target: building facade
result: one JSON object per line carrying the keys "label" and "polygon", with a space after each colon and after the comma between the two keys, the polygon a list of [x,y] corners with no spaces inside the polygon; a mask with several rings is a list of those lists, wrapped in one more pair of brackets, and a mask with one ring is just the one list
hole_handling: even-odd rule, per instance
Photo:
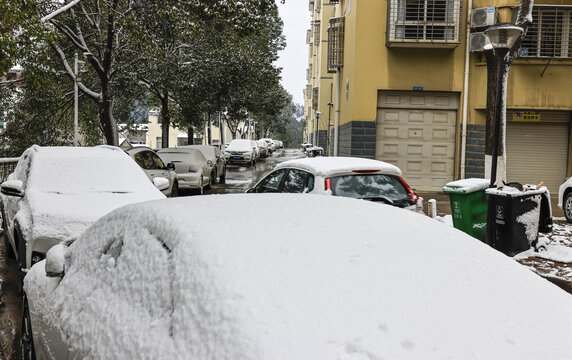
{"label": "building facade", "polygon": [[[460,178],[489,176],[485,155],[486,129],[487,64],[483,55],[484,40],[483,31],[489,26],[502,22],[514,22],[520,0],[397,0],[377,1],[355,0],[309,0],[314,26],[317,20],[321,26],[319,50],[315,48],[315,38],[310,40],[309,70],[314,74],[305,90],[307,137],[310,141],[317,138],[319,145],[329,143],[331,155],[369,157],[399,165],[410,184],[418,190],[440,191],[445,183]],[[545,182],[554,195],[566,177],[572,175],[571,138],[572,90],[572,2],[568,0],[536,0],[533,11],[533,21],[521,47],[520,56],[513,62],[508,80],[506,142],[507,180],[525,183]],[[322,121],[329,112],[332,122]],[[328,140],[320,140],[322,131]]]}

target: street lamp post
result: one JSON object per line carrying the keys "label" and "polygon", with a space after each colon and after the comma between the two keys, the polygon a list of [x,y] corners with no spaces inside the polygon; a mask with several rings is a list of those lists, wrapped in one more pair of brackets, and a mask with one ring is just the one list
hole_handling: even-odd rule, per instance
{"label": "street lamp post", "polygon": [[[501,105],[503,93],[504,80],[509,69],[505,64],[505,57],[512,48],[519,37],[523,32],[523,28],[509,24],[500,24],[489,28],[485,32],[490,44],[494,49],[498,58],[498,68],[495,101],[494,126],[492,144],[492,156],[491,175],[489,188],[494,188],[497,181],[498,147],[501,123],[501,117],[503,109]],[[494,198],[490,195],[488,200],[487,223],[487,230],[486,235],[488,244],[493,244],[495,235],[495,217],[496,211]]]}
{"label": "street lamp post", "polygon": [[319,140],[319,119],[322,113],[320,111],[316,111],[316,121],[315,138],[315,142],[314,146],[318,146]]}

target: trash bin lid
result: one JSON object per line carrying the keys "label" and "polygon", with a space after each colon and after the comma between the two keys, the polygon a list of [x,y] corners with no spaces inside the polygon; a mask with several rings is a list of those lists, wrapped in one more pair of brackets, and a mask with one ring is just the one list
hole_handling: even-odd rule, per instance
{"label": "trash bin lid", "polygon": [[544,186],[539,189],[536,189],[535,186],[525,185],[524,190],[520,190],[514,187],[506,186],[499,188],[490,188],[485,191],[487,195],[492,195],[508,197],[516,197],[529,196],[541,194],[545,193],[548,190]]}
{"label": "trash bin lid", "polygon": [[489,179],[475,178],[468,178],[447,183],[443,188],[443,192],[447,193],[460,194],[464,194],[476,192],[480,190],[483,190],[489,187],[490,181]]}

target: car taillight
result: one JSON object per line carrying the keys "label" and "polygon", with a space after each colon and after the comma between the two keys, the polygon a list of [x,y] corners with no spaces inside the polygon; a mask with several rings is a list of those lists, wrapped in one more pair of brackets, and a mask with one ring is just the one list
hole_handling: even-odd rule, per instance
{"label": "car taillight", "polygon": [[190,166],[188,171],[191,172],[197,172],[198,170],[199,169],[195,166],[192,165]]}
{"label": "car taillight", "polygon": [[401,182],[405,187],[409,193],[411,197],[411,199],[415,202],[416,202],[418,197],[417,196],[407,183],[405,182],[403,178],[399,177],[399,179]]}
{"label": "car taillight", "polygon": [[331,188],[331,180],[330,178],[326,178],[325,181],[325,190],[330,190]]}

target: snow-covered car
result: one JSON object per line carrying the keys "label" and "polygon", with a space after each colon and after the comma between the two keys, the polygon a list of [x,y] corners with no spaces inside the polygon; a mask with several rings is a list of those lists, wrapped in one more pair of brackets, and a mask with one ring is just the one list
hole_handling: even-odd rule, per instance
{"label": "snow-covered car", "polygon": [[260,153],[260,157],[262,158],[266,158],[268,157],[268,153],[269,147],[267,143],[263,140],[258,140],[257,142],[259,147]]}
{"label": "snow-covered car", "polygon": [[[133,158],[138,165],[142,168],[148,177],[162,192],[165,196],[172,197],[178,196],[178,184],[174,167],[172,163],[165,164],[157,154],[150,148],[142,146],[138,146],[126,150],[126,153]],[[161,186],[160,184],[163,178],[167,180],[166,185]]]}
{"label": "snow-covered car", "polygon": [[306,143],[301,144],[301,150],[305,153],[308,151],[306,150],[313,147],[313,144],[309,143],[306,142]]}
{"label": "snow-covered car", "polygon": [[211,182],[211,168],[208,161],[200,150],[187,147],[179,147],[177,148],[166,148],[160,149],[156,152],[162,160],[167,163],[173,163],[175,167],[174,170],[176,173],[179,189],[189,189],[196,190],[198,194],[203,194],[205,189]]}
{"label": "snow-covered car", "polygon": [[322,194],[362,199],[386,203],[395,206],[422,212],[422,198],[418,197],[403,178],[401,170],[396,166],[377,160],[347,157],[315,157],[290,160],[278,164],[273,171],[260,180],[255,186],[247,190],[248,193],[257,193],[276,192]]}
{"label": "snow-covered car", "polygon": [[44,257],[49,248],[58,243],[77,236],[94,221],[117,207],[136,202],[158,199],[165,197],[149,180],[141,168],[120,148],[107,146],[87,147],[42,147],[35,145],[26,150],[20,158],[14,172],[1,185],[1,199],[4,239],[8,256],[17,258],[22,268],[27,268]]}
{"label": "snow-covered car", "polygon": [[236,163],[250,165],[254,165],[256,161],[255,151],[252,146],[251,140],[243,139],[233,139],[225,150],[225,158],[227,163],[231,164]]}
{"label": "snow-covered car", "polygon": [[251,140],[252,147],[255,153],[255,161],[258,161],[260,158],[261,157],[260,152],[260,148],[257,141],[255,140]]}
{"label": "snow-covered car", "polygon": [[185,147],[196,149],[202,152],[206,159],[208,164],[211,169],[211,184],[216,183],[225,182],[226,176],[226,167],[224,155],[220,149],[216,146],[208,145],[189,145]]}
{"label": "snow-covered car", "polygon": [[268,138],[263,138],[259,140],[261,140],[265,141],[269,146],[269,154],[272,154],[276,149],[276,145],[272,139]]}
{"label": "snow-covered car", "polygon": [[568,222],[572,223],[572,177],[566,180],[559,188],[558,202],[558,206],[563,210],[566,218]]}
{"label": "snow-covered car", "polygon": [[[22,343],[25,353],[30,353],[33,347],[38,358],[75,359],[427,359],[572,359],[572,296],[499,252],[454,228],[419,214],[393,207],[335,197],[314,197],[292,194],[233,195],[175,198],[123,207],[98,220],[69,246],[62,244],[50,251],[45,261],[34,265],[23,280],[26,294]],[[211,216],[223,209],[228,219],[241,219],[255,207],[267,210],[258,214],[257,232],[274,234],[270,237],[253,236],[251,228]],[[310,215],[298,209],[313,209]]]}

